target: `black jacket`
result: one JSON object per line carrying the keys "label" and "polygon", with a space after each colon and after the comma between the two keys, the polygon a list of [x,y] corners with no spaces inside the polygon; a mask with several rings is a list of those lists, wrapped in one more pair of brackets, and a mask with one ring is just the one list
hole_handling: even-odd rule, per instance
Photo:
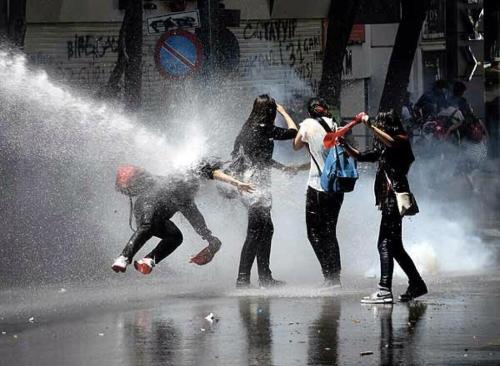
{"label": "black jacket", "polygon": [[197,207],[194,200],[196,194],[199,188],[200,179],[213,179],[213,172],[221,167],[221,163],[217,161],[204,161],[189,171],[184,175],[170,177],[158,176],[152,176],[152,182],[148,188],[144,192],[137,196],[134,206],[134,213],[138,226],[145,224],[161,224],[163,221],[171,219],[175,213],[180,212],[189,222],[200,236],[205,237],[211,235],[211,231],[209,230],[201,213]]}
{"label": "black jacket", "polygon": [[[251,125],[247,122],[242,128],[235,141],[232,155],[233,159],[239,159],[242,151],[247,161],[244,164],[259,168],[266,168],[271,167],[273,162],[272,157],[274,149],[274,140],[289,140],[294,138],[297,134],[297,130],[293,129],[288,129],[277,127],[273,125],[265,125],[261,124],[255,125]],[[242,166],[233,169],[238,171],[249,167]]]}
{"label": "black jacket", "polygon": [[[415,159],[411,147],[409,140],[399,142],[396,147],[388,147],[375,139],[373,148],[362,153],[358,159],[361,162],[379,162],[376,176],[374,189],[376,200],[376,205],[384,204],[385,199],[387,195],[388,188],[396,192],[409,192],[410,188],[407,176],[411,165]],[[391,183],[392,189],[389,185],[388,179]]]}

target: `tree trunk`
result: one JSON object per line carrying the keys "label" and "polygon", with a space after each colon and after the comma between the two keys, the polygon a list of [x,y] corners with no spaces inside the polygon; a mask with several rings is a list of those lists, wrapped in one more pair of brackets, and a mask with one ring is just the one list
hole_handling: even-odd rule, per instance
{"label": "tree trunk", "polygon": [[355,18],[360,6],[361,0],[353,0],[349,1],[341,0],[332,0],[328,17],[328,24],[326,46],[323,61],[323,70],[319,88],[319,95],[326,99],[331,108],[340,110],[341,82],[343,67],[343,63],[349,38]]}
{"label": "tree trunk", "polygon": [[141,107],[142,91],[142,55],[143,33],[143,0],[130,0],[128,9],[130,12],[130,17],[124,37],[124,41],[126,49],[126,57],[124,80],[124,85],[125,103],[127,107],[132,110],[136,110]]}
{"label": "tree trunk", "polygon": [[415,53],[423,24],[430,4],[429,0],[407,0],[402,2],[402,18],[397,33],[388,68],[384,88],[379,106],[379,111],[387,111],[391,109],[400,113],[409,82],[409,78]]}
{"label": "tree trunk", "polygon": [[129,21],[127,19],[131,13],[126,11],[124,17],[120,30],[119,34],[118,45],[118,57],[115,65],[110,75],[108,82],[97,95],[107,98],[117,98],[120,93],[120,84],[125,69],[126,57],[126,48],[124,38],[125,33],[126,29],[126,25]]}
{"label": "tree trunk", "polygon": [[124,17],[120,30],[118,44],[119,44],[118,57],[114,68],[111,73],[107,84],[99,94],[104,97],[115,98],[121,93],[120,83],[124,74],[124,97],[126,107],[131,110],[137,110],[141,104],[142,80],[142,49],[143,31],[142,27],[143,17],[143,4],[142,0],[128,0],[126,6]]}

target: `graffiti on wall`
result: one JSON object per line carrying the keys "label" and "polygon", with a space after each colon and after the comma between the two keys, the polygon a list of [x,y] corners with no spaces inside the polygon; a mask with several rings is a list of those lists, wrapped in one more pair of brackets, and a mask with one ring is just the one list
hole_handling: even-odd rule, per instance
{"label": "graffiti on wall", "polygon": [[[66,83],[73,86],[95,91],[101,86],[107,83],[115,63],[109,62],[104,63],[99,60],[92,59],[83,63],[73,64],[54,56],[39,52],[30,55],[29,58],[31,64],[44,68],[52,78],[60,82]],[[153,62],[143,62],[143,81],[147,83],[157,79],[158,78],[156,68]]]}
{"label": "graffiti on wall", "polygon": [[94,59],[102,58],[109,53],[118,53],[118,38],[112,35],[83,35],[75,34],[73,38],[67,41],[67,60],[85,58],[90,57]]}
{"label": "graffiti on wall", "polygon": [[256,39],[263,41],[280,41],[284,42],[295,38],[295,34],[297,27],[297,19],[286,19],[284,20],[279,20],[255,22],[249,22],[244,26],[243,37],[245,40]]}
{"label": "graffiti on wall", "polygon": [[287,80],[298,78],[316,93],[319,81],[316,80],[315,65],[321,64],[322,43],[320,34],[316,35],[302,36],[297,33],[297,19],[288,19],[284,20],[262,21],[250,21],[243,26],[243,40],[240,39],[240,48],[242,41],[255,45],[255,52],[249,52],[241,58],[239,70],[241,76],[250,78],[261,77],[267,72],[272,73],[281,73],[283,78]]}

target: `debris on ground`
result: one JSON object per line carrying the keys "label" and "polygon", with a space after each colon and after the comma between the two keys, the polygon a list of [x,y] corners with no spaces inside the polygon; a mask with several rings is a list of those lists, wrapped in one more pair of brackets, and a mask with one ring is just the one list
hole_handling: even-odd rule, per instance
{"label": "debris on ground", "polygon": [[102,333],[98,333],[98,336],[104,336],[104,333],[100,332]]}
{"label": "debris on ground", "polygon": [[62,288],[58,290],[58,293],[65,293],[67,290],[64,288]]}
{"label": "debris on ground", "polygon": [[28,319],[28,320],[30,323],[34,323],[35,322],[35,318],[33,316]]}
{"label": "debris on ground", "polygon": [[209,315],[204,318],[206,320],[211,324],[216,320],[215,315],[213,313],[209,313]]}
{"label": "debris on ground", "polygon": [[375,352],[369,351],[365,351],[360,353],[361,356],[371,355]]}

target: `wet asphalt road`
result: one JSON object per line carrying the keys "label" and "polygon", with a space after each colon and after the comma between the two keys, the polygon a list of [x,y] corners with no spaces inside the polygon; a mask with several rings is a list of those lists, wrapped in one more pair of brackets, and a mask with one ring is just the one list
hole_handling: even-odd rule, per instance
{"label": "wet asphalt road", "polygon": [[[420,301],[407,304],[368,306],[359,304],[359,299],[369,287],[336,291],[289,287],[272,291],[258,290],[242,291],[214,289],[204,293],[190,292],[148,295],[147,289],[134,298],[102,288],[70,289],[64,292],[50,287],[36,293],[29,291],[3,291],[0,303],[0,365],[283,365],[500,365],[500,275],[492,276],[438,279],[430,283],[431,293]],[[210,313],[216,314],[213,323],[203,319]],[[399,286],[395,292],[400,293],[405,287]]]}

